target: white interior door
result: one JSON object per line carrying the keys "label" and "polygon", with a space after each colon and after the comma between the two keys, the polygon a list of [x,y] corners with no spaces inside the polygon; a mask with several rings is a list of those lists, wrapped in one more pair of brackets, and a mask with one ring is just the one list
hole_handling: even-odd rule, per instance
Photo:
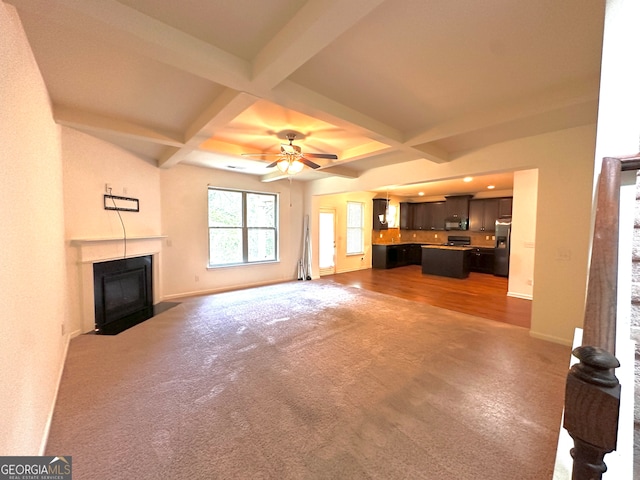
{"label": "white interior door", "polygon": [[320,276],[334,274],[335,270],[335,210],[321,210],[319,220],[319,270]]}

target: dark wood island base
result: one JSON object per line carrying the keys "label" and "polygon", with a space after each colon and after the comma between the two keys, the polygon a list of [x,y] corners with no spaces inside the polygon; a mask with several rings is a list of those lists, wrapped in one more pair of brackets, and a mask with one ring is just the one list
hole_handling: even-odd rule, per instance
{"label": "dark wood island base", "polygon": [[473,249],[470,247],[423,245],[422,248],[422,273],[462,279],[469,277],[470,265],[470,256]]}

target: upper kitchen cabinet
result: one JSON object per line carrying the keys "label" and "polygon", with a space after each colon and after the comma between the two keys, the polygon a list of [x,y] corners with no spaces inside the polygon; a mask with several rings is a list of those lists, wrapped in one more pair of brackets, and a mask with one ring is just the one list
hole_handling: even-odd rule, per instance
{"label": "upper kitchen cabinet", "polygon": [[431,222],[429,204],[427,203],[416,203],[412,205],[414,210],[413,214],[413,230],[423,230],[428,229]]}
{"label": "upper kitchen cabinet", "polygon": [[382,223],[380,220],[380,215],[386,215],[387,205],[387,199],[379,199],[375,198],[377,199],[373,199],[373,231],[388,230],[388,222]]}
{"label": "upper kitchen cabinet", "polygon": [[445,220],[447,215],[446,210],[446,206],[445,202],[430,202],[430,209],[429,224],[428,229],[433,230],[444,230]]}
{"label": "upper kitchen cabinet", "polygon": [[467,219],[469,216],[469,202],[473,195],[457,195],[453,196],[446,196],[446,218],[454,218]]}
{"label": "upper kitchen cabinet", "polygon": [[400,210],[399,217],[400,218],[399,223],[399,228],[405,230],[409,230],[413,229],[413,215],[414,211],[413,208],[413,204],[406,202],[401,202],[399,206]]}
{"label": "upper kitchen cabinet", "polygon": [[513,197],[505,197],[499,199],[498,208],[498,218],[508,216],[512,216],[512,211]]}
{"label": "upper kitchen cabinet", "polygon": [[471,200],[469,208],[469,230],[479,232],[495,232],[495,223],[498,218],[511,215],[512,197],[506,197],[504,198],[495,198]]}
{"label": "upper kitchen cabinet", "polygon": [[471,200],[469,208],[469,230],[478,232],[495,231],[495,222],[498,217],[499,201],[496,197],[492,199],[485,199]]}
{"label": "upper kitchen cabinet", "polygon": [[400,228],[407,230],[444,230],[444,226],[446,214],[445,202],[430,202],[412,203],[406,202],[400,204]]}

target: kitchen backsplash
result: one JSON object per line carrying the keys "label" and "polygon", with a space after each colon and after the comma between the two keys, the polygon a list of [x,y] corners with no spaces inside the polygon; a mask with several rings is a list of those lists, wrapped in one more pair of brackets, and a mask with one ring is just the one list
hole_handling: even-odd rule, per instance
{"label": "kitchen backsplash", "polygon": [[398,228],[390,228],[386,230],[376,231],[372,231],[372,244],[378,244],[401,243],[432,243],[437,244],[446,242],[449,235],[454,235],[458,236],[462,235],[471,237],[471,245],[476,246],[494,247],[495,238],[492,231],[486,234],[480,232],[460,231],[406,230],[401,230]]}

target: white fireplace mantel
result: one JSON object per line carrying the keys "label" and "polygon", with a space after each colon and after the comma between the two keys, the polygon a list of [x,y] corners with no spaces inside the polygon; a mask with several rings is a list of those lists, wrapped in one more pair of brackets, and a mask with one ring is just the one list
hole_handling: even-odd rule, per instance
{"label": "white fireplace mantel", "polygon": [[161,282],[161,252],[163,239],[168,237],[164,235],[126,237],[126,243],[123,237],[116,238],[112,237],[96,238],[75,238],[70,240],[70,245],[78,248],[78,255],[77,260],[80,271],[82,315],[82,333],[92,332],[95,328],[95,306],[93,278],[93,264],[108,261],[125,258],[152,255],[153,287],[153,301],[154,305],[162,301]]}

